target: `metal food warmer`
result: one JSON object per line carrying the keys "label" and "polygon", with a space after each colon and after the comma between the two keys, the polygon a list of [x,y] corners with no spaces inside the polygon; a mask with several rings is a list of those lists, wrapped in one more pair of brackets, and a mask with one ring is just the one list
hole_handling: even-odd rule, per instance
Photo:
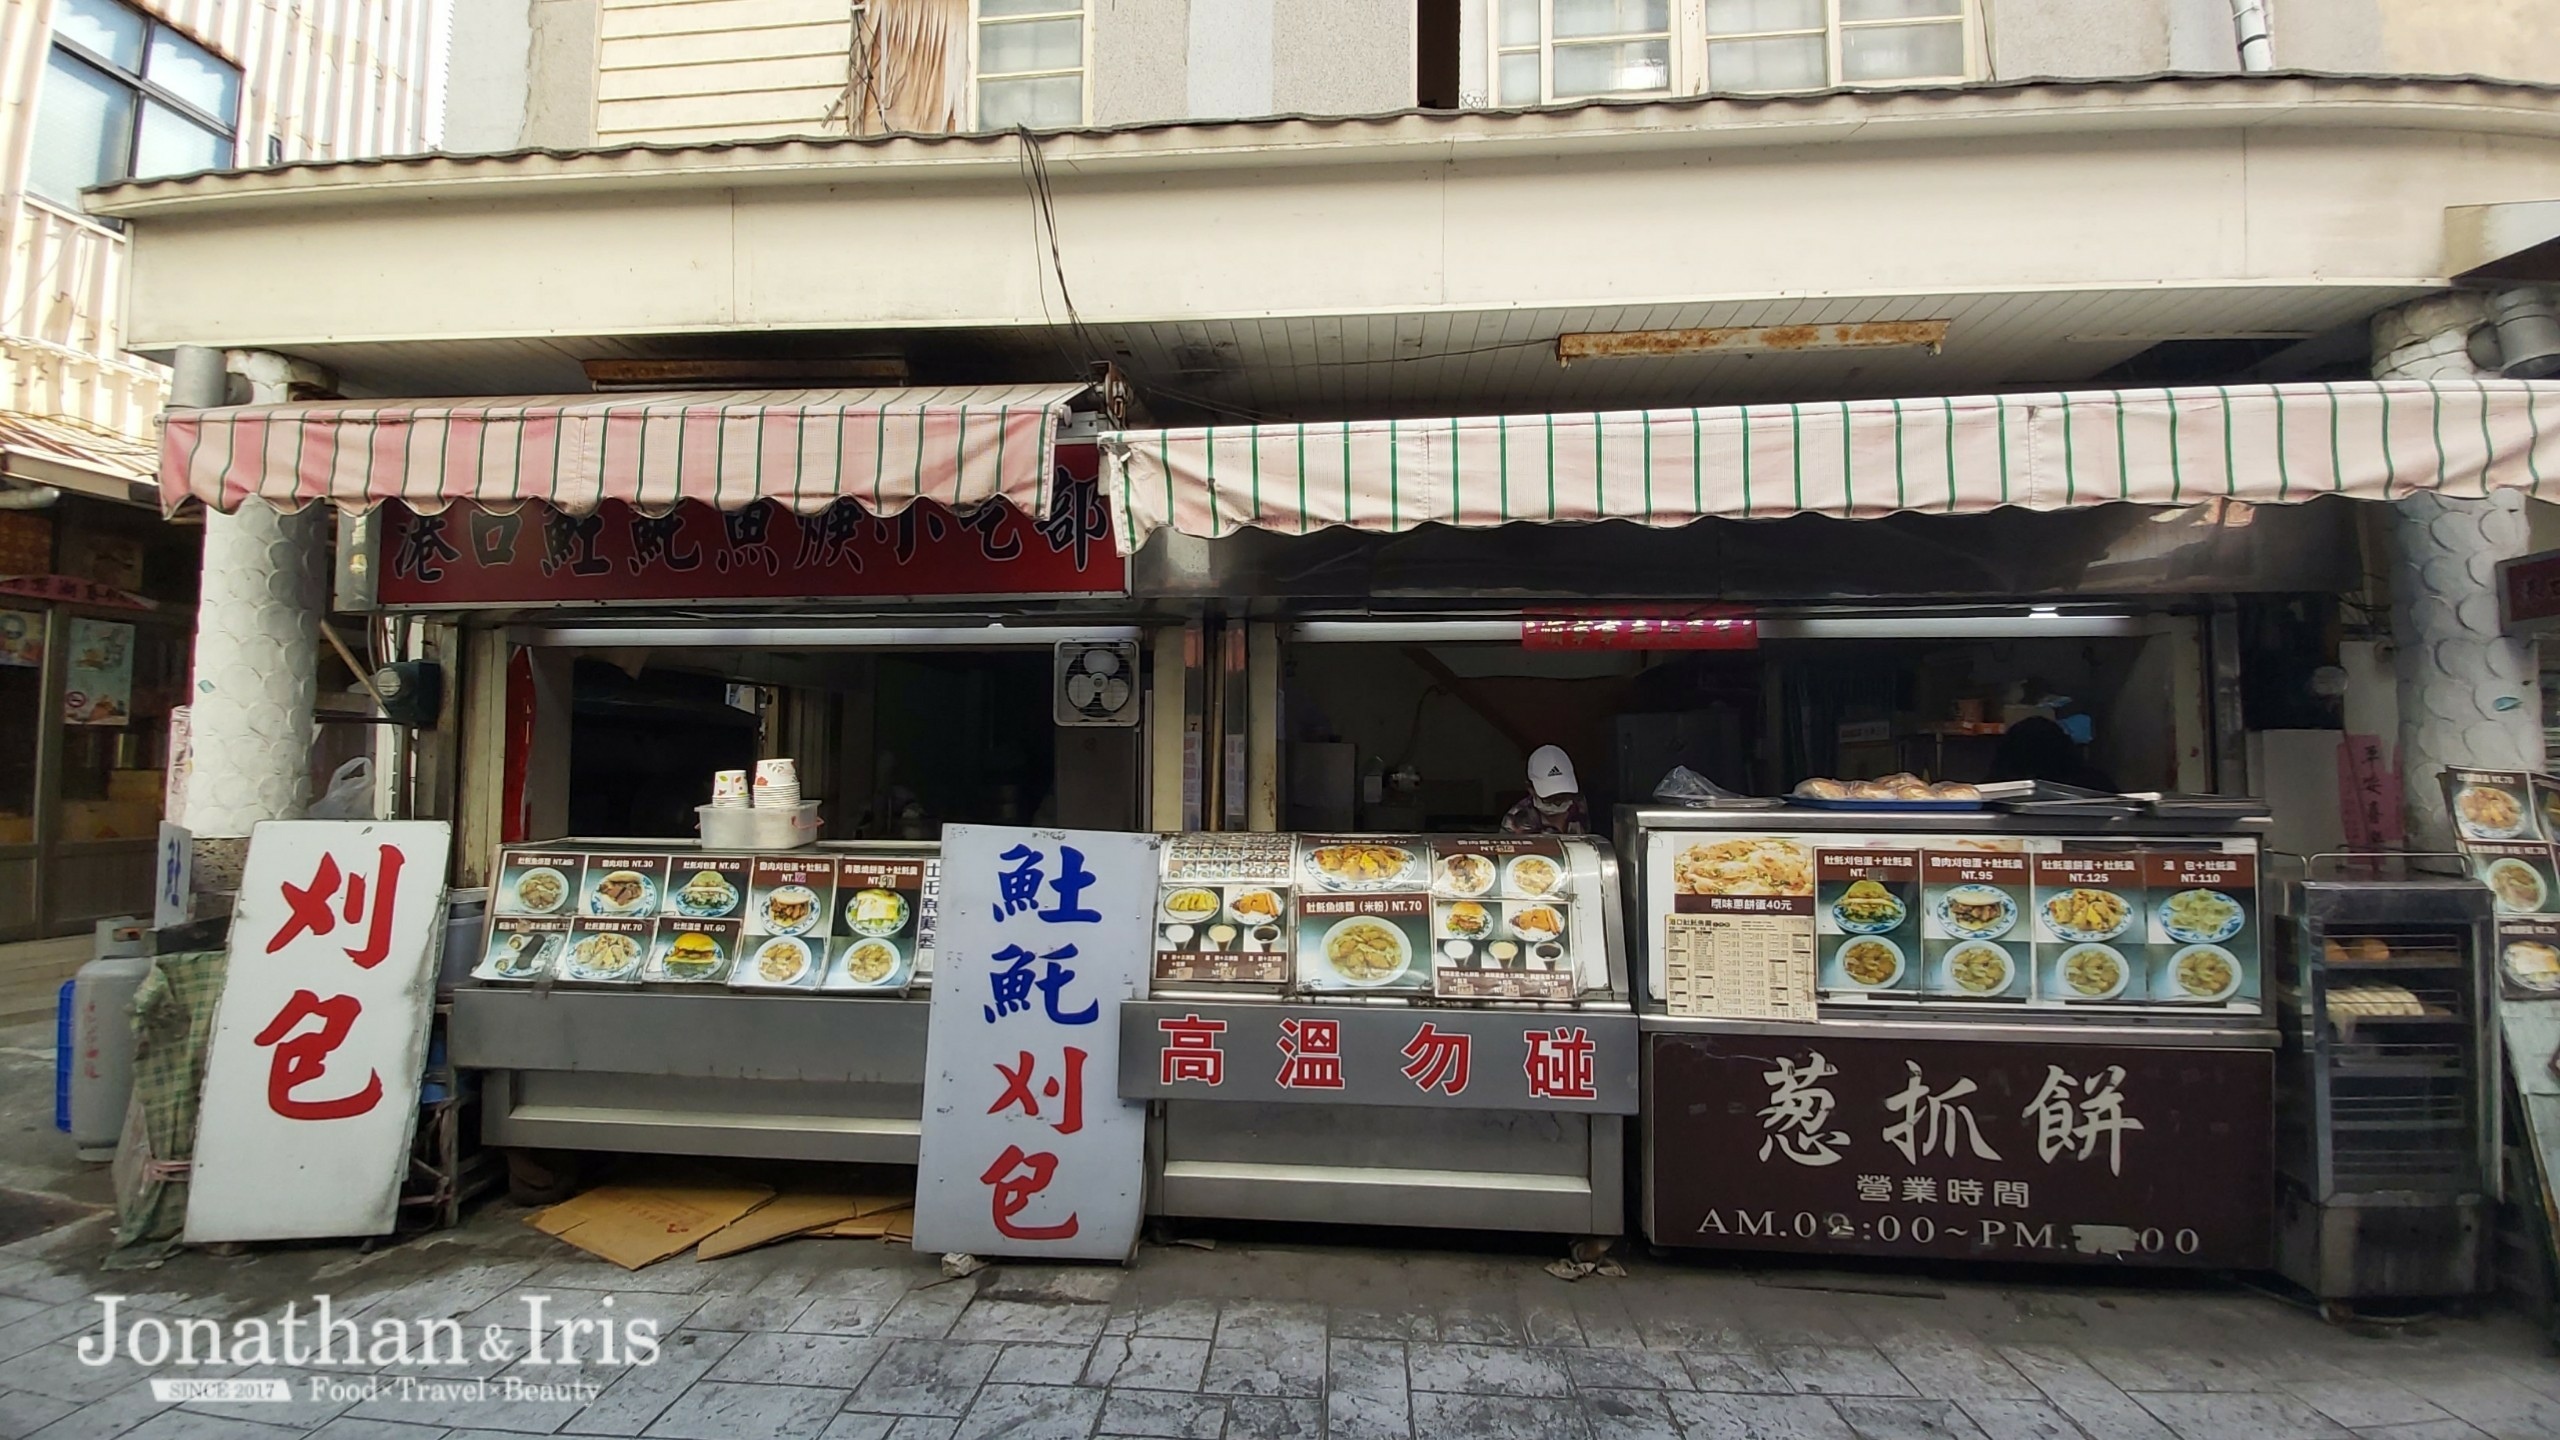
{"label": "metal food warmer", "polygon": [[1963,806],[1619,811],[1619,852],[1633,870],[1643,1056],[1640,1163],[1643,1233],[1662,1246],[2103,1265],[2265,1268],[2272,1260],[2274,1021],[2262,966],[2261,839],[2267,824],[2253,802],[2204,802],[2170,815],[2110,802],[2073,813],[2013,813]]}
{"label": "metal food warmer", "polygon": [[2491,1021],[2494,904],[2490,890],[2470,877],[2413,874],[2402,859],[2327,864],[2286,890],[2279,926],[2279,1010],[2287,1042],[2279,1074],[2279,1269],[2320,1299],[2468,1296],[2487,1288],[2496,1196],[2499,1072],[2497,1033]]}
{"label": "metal food warmer", "polygon": [[1616,859],[1601,842],[1571,837],[1348,835],[1231,832],[1167,837],[1149,1000],[1122,1005],[1120,1096],[1150,1102],[1148,1212],[1158,1215],[1616,1235],[1624,1230],[1625,1126],[1636,1107],[1637,1033],[1630,1002]]}
{"label": "metal food warmer", "polygon": [[927,1011],[939,893],[938,845],[833,841],[798,850],[731,854],[681,842],[565,839],[503,849],[494,870],[483,948],[471,983],[456,990],[450,1043],[456,1064],[484,1071],[483,1141],[499,1146],[916,1164],[921,1124]]}

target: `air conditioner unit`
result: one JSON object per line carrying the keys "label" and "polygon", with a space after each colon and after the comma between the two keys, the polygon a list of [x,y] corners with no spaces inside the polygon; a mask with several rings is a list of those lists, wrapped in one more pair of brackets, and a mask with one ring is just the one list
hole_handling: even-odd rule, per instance
{"label": "air conditioner unit", "polygon": [[1054,647],[1053,719],[1060,727],[1131,727],[1139,724],[1138,647],[1134,641],[1062,641]]}

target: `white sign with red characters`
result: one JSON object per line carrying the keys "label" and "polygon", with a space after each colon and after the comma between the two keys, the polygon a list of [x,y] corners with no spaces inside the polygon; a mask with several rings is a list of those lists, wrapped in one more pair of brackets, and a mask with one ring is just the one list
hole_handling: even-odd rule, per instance
{"label": "white sign with red characters", "polygon": [[209,1045],[184,1237],[188,1243],[381,1235],[392,1232],[414,1124],[434,996],[429,939],[440,920],[451,829],[442,822],[289,821],[261,823],[253,832],[231,930],[226,980]]}
{"label": "white sign with red characters", "polygon": [[914,1248],[923,1252],[1124,1260],[1136,1244],[1143,1209],[1145,1105],[1119,1096],[1122,1004],[1146,996],[1161,841],[1153,835],[954,825],[943,833],[940,925],[930,1015]]}

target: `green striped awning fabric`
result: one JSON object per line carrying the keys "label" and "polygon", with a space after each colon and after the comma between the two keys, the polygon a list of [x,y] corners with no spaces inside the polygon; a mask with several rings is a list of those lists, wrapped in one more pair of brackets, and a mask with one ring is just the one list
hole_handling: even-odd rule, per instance
{"label": "green striped awning fabric", "polygon": [[1103,471],[1123,551],[1134,551],[1159,527],[1213,539],[1247,527],[1297,534],[1333,526],[1395,532],[1431,522],[1466,527],[1611,519],[1674,527],[1707,516],[1750,520],[1808,513],[1839,517],[1978,512],[2005,506],[2052,510],[2122,502],[2171,506],[2218,498],[2284,504],[2332,494],[2388,500],[2431,489],[2470,498],[2513,487],[2560,499],[2560,382],[2364,382],[2047,393],[1419,420],[1327,422],[1120,432],[1105,437]]}

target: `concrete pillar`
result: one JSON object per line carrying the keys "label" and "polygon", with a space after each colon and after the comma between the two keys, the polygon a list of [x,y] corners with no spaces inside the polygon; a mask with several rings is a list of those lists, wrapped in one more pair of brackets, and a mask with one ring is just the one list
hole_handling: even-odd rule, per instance
{"label": "concrete pillar", "polygon": [[[2543,768],[2539,687],[2533,647],[2501,634],[2495,565],[2525,552],[2529,531],[2521,492],[2505,491],[2487,500],[2458,500],[2425,493],[2393,504],[2389,529],[2395,672],[2400,715],[2399,748],[2410,845],[2423,851],[2452,849],[2453,829],[2442,800],[2438,773],[2449,765],[2530,769]],[[2463,380],[2493,374],[2474,365],[2469,336],[2488,319],[2481,296],[2457,292],[2410,303],[2377,316],[2372,330],[2376,379]]]}
{"label": "concrete pillar", "polygon": [[[328,515],[322,506],[289,516],[253,500],[232,515],[206,512],[202,585],[190,701],[193,708],[193,769],[188,782],[186,824],[195,836],[197,889],[218,895],[235,892],[251,828],[262,820],[299,818],[308,802],[308,767],[313,738],[319,622],[325,607]],[[303,372],[281,356],[234,353],[212,366],[199,352],[181,355],[173,404],[223,404],[231,373],[247,377],[251,403],[280,403]]]}

